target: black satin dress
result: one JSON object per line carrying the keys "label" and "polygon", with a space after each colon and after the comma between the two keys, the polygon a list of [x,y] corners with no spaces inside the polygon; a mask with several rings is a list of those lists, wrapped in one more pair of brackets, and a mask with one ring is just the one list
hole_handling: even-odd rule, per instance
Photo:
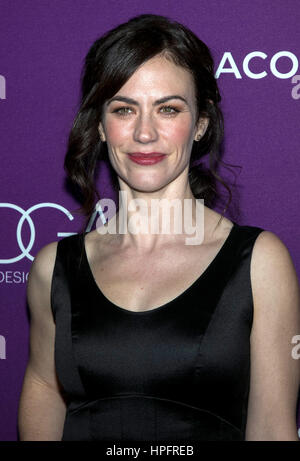
{"label": "black satin dress", "polygon": [[253,319],[253,304],[250,275],[251,254],[255,240],[263,229],[251,226],[241,226],[235,223],[230,233],[216,256],[199,278],[187,289],[173,300],[157,308],[142,312],[133,312],[115,305],[106,298],[97,285],[90,268],[84,246],[84,233],[64,237],[58,244],[51,289],[51,305],[56,324],[55,359],[57,375],[66,395],[67,409],[62,441],[174,441],[178,442],[199,441],[230,441],[245,440],[250,377],[250,336]]}

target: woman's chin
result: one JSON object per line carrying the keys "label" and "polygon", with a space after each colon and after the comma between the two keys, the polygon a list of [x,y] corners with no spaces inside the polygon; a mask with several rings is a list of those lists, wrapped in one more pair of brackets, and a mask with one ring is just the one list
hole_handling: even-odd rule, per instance
{"label": "woman's chin", "polygon": [[157,183],[153,183],[149,184],[150,183],[145,184],[145,182],[137,182],[129,184],[128,184],[132,190],[134,190],[141,193],[154,193],[159,191],[164,188],[167,184],[164,182]]}
{"label": "woman's chin", "polygon": [[167,178],[153,178],[145,177],[133,178],[127,177],[125,182],[130,188],[130,189],[138,191],[142,193],[149,193],[158,191],[164,188],[170,182],[165,179]]}

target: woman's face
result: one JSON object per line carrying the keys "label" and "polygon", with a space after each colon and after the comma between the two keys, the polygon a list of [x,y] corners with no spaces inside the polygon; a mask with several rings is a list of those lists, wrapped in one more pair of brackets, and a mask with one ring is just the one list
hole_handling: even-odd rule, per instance
{"label": "woman's face", "polygon": [[[202,119],[196,127],[196,109],[195,90],[192,76],[187,70],[160,56],[156,56],[145,63],[136,71],[112,99],[105,102],[102,121],[99,126],[100,135],[107,143],[109,158],[112,165],[118,176],[131,188],[145,192],[153,192],[159,190],[181,175],[188,166],[193,142],[199,134],[203,134],[207,126],[207,119]],[[145,160],[139,161],[139,154],[144,154]]]}

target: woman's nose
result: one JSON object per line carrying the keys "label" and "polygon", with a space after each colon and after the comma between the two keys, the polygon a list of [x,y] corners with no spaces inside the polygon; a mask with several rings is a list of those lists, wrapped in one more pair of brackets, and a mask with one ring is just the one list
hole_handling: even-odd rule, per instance
{"label": "woman's nose", "polygon": [[145,143],[156,141],[158,136],[157,131],[154,120],[152,119],[151,115],[143,115],[138,118],[135,125],[134,132],[134,140],[138,142]]}

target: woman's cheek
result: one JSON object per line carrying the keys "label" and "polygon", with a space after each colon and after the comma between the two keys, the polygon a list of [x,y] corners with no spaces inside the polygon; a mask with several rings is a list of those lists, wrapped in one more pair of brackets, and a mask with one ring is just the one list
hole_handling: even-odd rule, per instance
{"label": "woman's cheek", "polygon": [[107,137],[108,142],[114,145],[118,145],[123,143],[125,139],[126,140],[130,139],[131,134],[131,130],[128,124],[129,123],[121,123],[116,122],[114,123],[108,123],[106,127],[106,131]]}
{"label": "woman's cheek", "polygon": [[189,139],[192,133],[191,130],[191,124],[189,123],[177,123],[170,126],[170,127],[165,130],[165,134],[176,144],[185,144]]}

